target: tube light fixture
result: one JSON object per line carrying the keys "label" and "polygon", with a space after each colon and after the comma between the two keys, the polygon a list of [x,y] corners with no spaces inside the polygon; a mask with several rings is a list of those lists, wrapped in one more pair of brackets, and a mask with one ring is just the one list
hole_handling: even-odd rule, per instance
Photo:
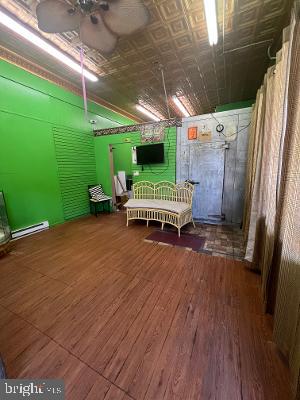
{"label": "tube light fixture", "polygon": [[204,2],[205,13],[206,19],[207,28],[208,32],[209,42],[211,46],[216,45],[218,41],[218,33],[217,20],[216,5],[216,1],[214,0],[203,0]]}
{"label": "tube light fixture", "polygon": [[185,117],[189,117],[190,115],[190,114],[187,109],[186,109],[184,105],[176,95],[175,95],[171,97],[173,98],[172,99],[174,103],[181,112]]}
{"label": "tube light fixture", "polygon": [[141,112],[147,116],[151,119],[157,122],[160,121],[160,118],[155,115],[151,112],[142,106],[138,104],[137,106],[136,104],[136,109]]}
{"label": "tube light fixture", "polygon": [[[0,23],[19,35],[45,52],[55,58],[75,71],[80,74],[82,73],[81,65],[73,60],[72,58],[66,55],[61,51],[57,49],[46,41],[30,30],[25,27],[21,24],[0,10]],[[88,79],[93,82],[98,81],[98,78],[93,74],[84,68],[83,71],[83,75]]]}

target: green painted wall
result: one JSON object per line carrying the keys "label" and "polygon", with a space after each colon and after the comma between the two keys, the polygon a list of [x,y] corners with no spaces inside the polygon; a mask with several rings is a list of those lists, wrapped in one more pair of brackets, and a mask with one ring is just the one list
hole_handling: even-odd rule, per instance
{"label": "green painted wall", "polygon": [[[62,196],[58,174],[58,165],[53,136],[53,128],[68,129],[71,135],[73,130],[87,134],[92,132],[91,126],[84,118],[82,103],[82,98],[30,73],[4,61],[0,61],[0,85],[1,89],[0,104],[0,190],[4,191],[8,212],[9,221],[12,229],[16,229],[47,220],[53,225],[64,221]],[[130,124],[132,121],[94,103],[88,102],[88,119],[96,119],[98,128]]]}
{"label": "green painted wall", "polygon": [[254,104],[255,100],[248,100],[246,101],[237,102],[233,103],[229,103],[224,105],[217,106],[215,112],[229,111],[231,110],[245,108],[250,107]]}
{"label": "green painted wall", "polygon": [[23,227],[46,220],[48,220],[52,225],[63,221],[63,215],[60,191],[56,168],[56,159],[53,142],[51,126],[45,122],[29,118],[24,121],[24,118],[13,114],[5,113],[0,111],[0,188],[4,192],[8,214],[9,222],[12,229]]}
{"label": "green painted wall", "polygon": [[105,193],[112,195],[111,179],[110,175],[109,152],[109,145],[112,144],[113,146],[125,144],[127,140],[132,140],[131,133],[126,133],[122,134],[110,135],[95,137],[95,144],[96,166],[96,171],[97,181],[102,184]]}
{"label": "green painted wall", "polygon": [[[142,167],[141,165],[133,165],[133,170],[139,172],[139,176],[133,176],[133,182],[135,182],[143,180],[147,180],[153,182],[157,182],[167,180],[167,181],[176,182],[176,127],[168,129],[165,129],[165,139],[164,143],[165,159],[165,163],[161,164],[156,164]],[[141,145],[140,138],[140,133],[138,132],[133,134],[132,140],[133,146],[137,146]]]}
{"label": "green painted wall", "polygon": [[[158,182],[164,180],[175,182],[176,178],[176,128],[166,129],[165,146],[165,164],[158,164],[150,166],[144,166],[144,171],[142,171],[142,167],[138,165],[132,164],[132,175],[135,171],[139,171],[139,176],[133,176],[133,181],[136,182],[142,180],[148,180],[154,182]],[[119,134],[114,135],[100,136],[95,138],[96,165],[97,171],[97,180],[102,183],[104,189],[107,194],[111,194],[112,192],[109,165],[109,145],[112,144],[114,146],[124,144],[127,140],[131,141],[130,147],[141,145],[140,138],[140,132],[135,132],[131,133]]]}
{"label": "green painted wall", "polygon": [[125,171],[126,175],[131,175],[132,173],[132,144],[130,143],[125,142],[120,144],[115,144],[113,147],[114,172],[115,174],[119,171]]}

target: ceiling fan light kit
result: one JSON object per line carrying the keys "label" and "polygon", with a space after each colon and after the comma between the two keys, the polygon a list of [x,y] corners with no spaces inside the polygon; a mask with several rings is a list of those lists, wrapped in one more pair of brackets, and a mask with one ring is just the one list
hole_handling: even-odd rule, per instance
{"label": "ceiling fan light kit", "polygon": [[69,67],[70,68],[80,74],[83,73],[84,77],[93,82],[99,81],[97,77],[86,69],[84,67],[83,72],[81,65],[49,43],[14,19],[9,16],[0,10],[0,23],[12,31],[16,33],[45,52]]}
{"label": "ceiling fan light kit", "polygon": [[[78,40],[93,50],[106,54],[110,54],[115,50],[119,36],[131,34],[146,26],[150,20],[149,13],[142,0],[74,0],[70,2],[66,0],[43,0],[35,6],[39,29],[47,33],[60,33],[74,31],[78,31]],[[83,48],[81,52],[81,64],[77,63],[43,39],[0,11],[0,22],[54,57],[91,81],[95,82],[99,79],[83,67]],[[217,23],[216,0],[203,0],[209,41],[211,46],[218,43],[218,28]],[[192,116],[178,94],[170,97],[180,113],[185,117]],[[153,121],[159,121],[163,118],[139,103],[135,108]],[[164,85],[167,109],[168,103],[166,89]],[[163,67],[159,65],[161,71],[164,84]]]}
{"label": "ceiling fan light kit", "polygon": [[149,21],[149,12],[141,0],[112,0],[108,1],[102,0],[79,0],[72,6],[64,0],[44,0],[36,6],[36,13],[38,21],[38,27],[43,31],[49,33],[60,33],[72,30],[78,30],[82,42],[88,46],[105,54],[109,54],[113,52],[117,43],[118,37],[125,35],[129,35],[146,26]]}

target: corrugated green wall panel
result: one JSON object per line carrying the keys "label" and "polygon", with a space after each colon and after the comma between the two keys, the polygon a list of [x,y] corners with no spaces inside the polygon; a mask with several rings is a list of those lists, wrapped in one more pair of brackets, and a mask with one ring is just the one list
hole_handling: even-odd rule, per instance
{"label": "corrugated green wall panel", "polygon": [[58,175],[61,192],[63,207],[64,218],[67,220],[76,217],[89,213],[89,202],[87,190],[89,185],[96,183],[96,168],[95,159],[94,138],[92,133],[83,133],[79,131],[65,129],[58,127],[52,127],[58,170]]}

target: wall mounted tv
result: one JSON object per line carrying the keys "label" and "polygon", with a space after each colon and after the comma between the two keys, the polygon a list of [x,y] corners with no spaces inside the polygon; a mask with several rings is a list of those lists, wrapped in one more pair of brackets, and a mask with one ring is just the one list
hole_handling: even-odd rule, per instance
{"label": "wall mounted tv", "polygon": [[164,145],[163,143],[159,143],[157,144],[145,145],[136,147],[137,164],[139,165],[154,164],[164,163]]}

